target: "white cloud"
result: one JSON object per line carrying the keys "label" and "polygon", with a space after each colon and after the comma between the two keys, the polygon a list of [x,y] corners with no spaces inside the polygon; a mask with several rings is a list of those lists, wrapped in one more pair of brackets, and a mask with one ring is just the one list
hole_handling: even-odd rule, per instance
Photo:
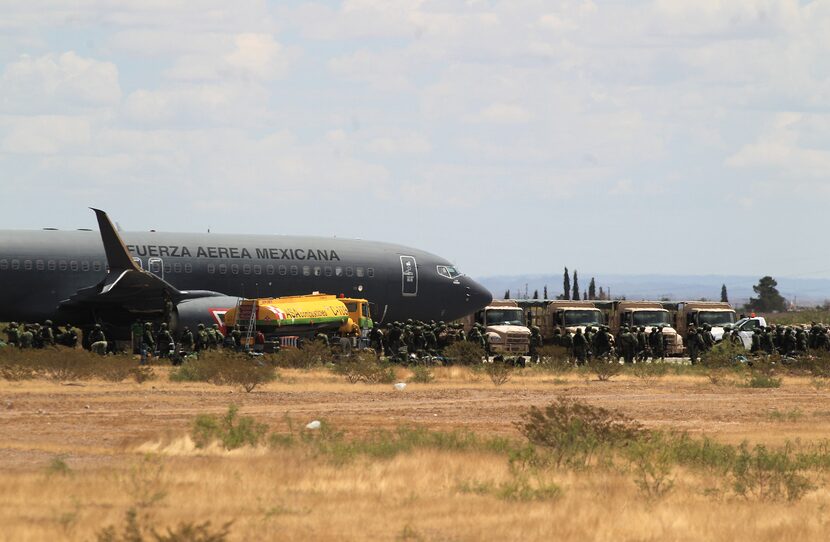
{"label": "white cloud", "polygon": [[60,54],[49,54],[37,57],[24,56],[6,66],[0,78],[0,109],[17,113],[27,111],[42,113],[46,110],[64,110],[68,108],[111,106],[118,103],[121,98],[121,91],[116,64],[82,57],[72,51]]}
{"label": "white cloud", "polygon": [[8,117],[0,120],[0,133],[5,132],[0,148],[4,152],[18,154],[55,154],[60,152],[75,151],[89,144],[91,137],[91,128],[89,120],[80,117],[62,116],[30,116],[28,117]]}
{"label": "white cloud", "polygon": [[474,116],[472,120],[482,122],[496,124],[522,124],[530,121],[532,117],[528,111],[523,107],[517,104],[501,103],[494,103],[481,110]]}
{"label": "white cloud", "polygon": [[403,154],[424,154],[432,151],[432,146],[429,140],[421,134],[413,134],[392,135],[384,137],[376,137],[370,140],[366,145],[367,150],[377,153],[394,155]]}
{"label": "white cloud", "polygon": [[173,66],[164,72],[171,80],[246,80],[261,81],[273,79],[284,74],[290,63],[290,57],[287,51],[269,34],[242,33],[234,36],[222,35],[214,35],[211,44],[198,52],[192,52],[179,56]]}

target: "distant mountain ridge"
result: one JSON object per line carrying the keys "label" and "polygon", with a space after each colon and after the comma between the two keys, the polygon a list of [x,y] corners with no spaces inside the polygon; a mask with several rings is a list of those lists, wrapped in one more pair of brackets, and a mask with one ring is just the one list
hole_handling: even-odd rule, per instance
{"label": "distant mountain ridge", "polygon": [[[586,292],[592,275],[596,281],[597,293],[601,287],[615,298],[623,296],[631,300],[645,299],[652,300],[667,298],[674,300],[694,300],[703,298],[716,301],[720,300],[721,285],[726,285],[730,303],[741,305],[754,295],[752,287],[757,284],[760,277],[725,275],[654,275],[584,274],[579,272],[580,292]],[[510,289],[512,297],[523,296],[526,289],[530,297],[536,289],[542,298],[544,285],[547,285],[549,298],[554,298],[562,293],[563,277],[561,273],[557,275],[547,274],[536,274],[481,277],[477,279],[493,293],[494,298],[502,298],[506,290]],[[778,291],[790,302],[794,301],[800,306],[812,306],[819,305],[830,299],[830,279],[812,278],[774,277],[778,282]]]}

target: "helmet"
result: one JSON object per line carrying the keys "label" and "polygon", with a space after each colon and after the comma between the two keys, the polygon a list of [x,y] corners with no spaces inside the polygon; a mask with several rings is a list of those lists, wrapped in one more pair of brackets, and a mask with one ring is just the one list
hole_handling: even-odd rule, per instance
{"label": "helmet", "polygon": [[167,329],[167,325],[166,323],[162,323],[160,326],[160,329],[163,330]]}
{"label": "helmet", "polygon": [[152,324],[150,322],[146,322],[144,325],[145,329],[152,329]]}
{"label": "helmet", "polygon": [[45,326],[52,326],[52,321],[50,320],[46,320],[44,323]]}
{"label": "helmet", "polygon": [[199,325],[198,323],[198,329],[201,330],[205,328],[204,324],[200,323]]}
{"label": "helmet", "polygon": [[95,331],[96,330],[100,330],[101,328],[101,324],[97,324],[97,322],[94,326]]}

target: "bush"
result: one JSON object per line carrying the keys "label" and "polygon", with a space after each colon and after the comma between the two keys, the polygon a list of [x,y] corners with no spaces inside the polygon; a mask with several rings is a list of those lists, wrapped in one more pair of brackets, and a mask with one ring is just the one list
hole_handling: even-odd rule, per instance
{"label": "bush", "polygon": [[740,447],[732,472],[734,479],[733,488],[737,494],[746,497],[752,497],[765,501],[785,499],[792,502],[798,500],[815,487],[808,478],[800,474],[797,464],[790,456],[787,449],[771,451],[762,445],[757,445],[751,452],[745,442]]}
{"label": "bush", "polygon": [[379,361],[373,351],[362,351],[356,353],[350,357],[335,364],[331,370],[336,374],[343,375],[351,383],[363,382],[367,384],[391,383],[396,380],[395,368],[391,364]]}
{"label": "bush", "polygon": [[641,362],[635,364],[631,369],[631,373],[646,384],[650,384],[661,378],[667,374],[668,368],[666,364],[662,362],[657,362],[645,363]]}
{"label": "bush", "polygon": [[613,446],[625,445],[640,437],[645,432],[640,425],[620,414],[608,410],[567,399],[559,399],[543,410],[532,406],[517,425],[520,432],[533,444],[549,450],[553,455],[555,465],[586,466],[597,453],[608,449]]}
{"label": "bush", "polygon": [[210,521],[198,524],[192,523],[181,523],[175,528],[167,528],[165,533],[159,533],[155,527],[145,525],[150,519],[148,515],[140,518],[135,508],[130,508],[125,515],[124,523],[119,534],[115,526],[111,525],[97,532],[97,542],[142,542],[146,541],[163,542],[225,542],[230,532],[230,528],[233,522],[226,523],[217,530],[212,530]]}
{"label": "bush", "polygon": [[738,363],[737,358],[740,356],[746,356],[747,352],[742,345],[735,344],[730,341],[723,341],[716,344],[708,351],[702,353],[700,357],[701,364],[705,367],[712,368],[733,366]]}
{"label": "bush", "polygon": [[485,372],[490,378],[494,385],[499,386],[509,381],[512,376],[515,367],[506,361],[498,357],[491,362],[486,362],[483,364]]}
{"label": "bush", "polygon": [[410,368],[413,374],[411,378],[410,376],[409,382],[414,383],[424,383],[424,384],[432,382],[434,379],[434,374],[430,371],[428,367],[423,365],[416,365]]}
{"label": "bush", "polygon": [[203,448],[213,442],[218,441],[229,451],[247,445],[256,447],[261,443],[268,429],[266,425],[258,422],[253,417],[238,417],[238,406],[231,405],[223,418],[212,415],[200,415],[195,419],[191,433],[192,439],[198,448]]}
{"label": "bush", "polygon": [[466,342],[456,342],[444,349],[444,356],[451,363],[462,365],[473,365],[481,363],[485,355],[485,351],[479,344],[465,341]]}
{"label": "bush", "polygon": [[651,499],[659,499],[666,495],[674,487],[674,480],[671,476],[675,459],[671,443],[666,441],[665,437],[660,433],[650,433],[647,437],[632,440],[625,449],[625,453],[635,473],[635,484],[641,492]]}
{"label": "bush", "polygon": [[277,375],[274,367],[261,361],[241,354],[228,352],[204,352],[196,359],[187,360],[170,373],[170,380],[177,382],[189,381],[198,382],[207,382],[217,385],[240,385],[246,392],[250,392],[258,386],[276,379]]}
{"label": "bush", "polygon": [[746,386],[750,388],[779,388],[782,383],[782,379],[763,373],[764,372],[753,371],[746,381]]}
{"label": "bush", "polygon": [[331,349],[327,346],[317,341],[307,341],[301,349],[295,348],[287,348],[283,349],[273,357],[273,362],[277,367],[303,369],[309,369],[329,364],[334,360]]}
{"label": "bush", "polygon": [[589,370],[595,374],[600,381],[608,381],[615,376],[622,372],[623,368],[619,361],[615,358],[604,359],[600,358],[593,358],[588,364]]}
{"label": "bush", "polygon": [[546,370],[556,373],[562,373],[570,371],[575,367],[571,361],[567,347],[557,346],[551,346],[545,346],[538,349],[539,361],[538,365],[539,369]]}

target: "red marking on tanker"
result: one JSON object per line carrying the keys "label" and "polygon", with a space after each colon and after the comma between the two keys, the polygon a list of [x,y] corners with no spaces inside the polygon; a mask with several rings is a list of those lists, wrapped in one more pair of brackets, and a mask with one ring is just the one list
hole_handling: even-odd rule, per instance
{"label": "red marking on tanker", "polygon": [[208,310],[217,324],[218,324],[223,334],[226,334],[226,328],[224,320],[224,317],[230,308],[209,308]]}

